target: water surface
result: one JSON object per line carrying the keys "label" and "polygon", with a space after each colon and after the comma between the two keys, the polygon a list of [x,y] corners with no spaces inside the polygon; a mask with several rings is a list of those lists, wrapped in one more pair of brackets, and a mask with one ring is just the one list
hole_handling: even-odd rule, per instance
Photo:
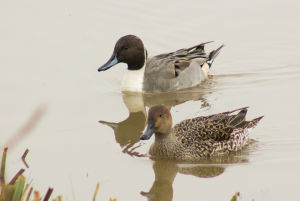
{"label": "water surface", "polygon": [[[9,177],[21,167],[20,157],[26,148],[30,149],[27,159],[30,166],[26,176],[32,179],[35,187],[45,192],[49,185],[55,188],[54,195],[62,194],[68,200],[91,200],[96,183],[100,182],[99,200],[107,200],[110,196],[122,200],[207,200],[229,200],[235,192],[240,191],[244,200],[298,200],[298,190],[300,162],[299,108],[300,62],[298,57],[300,50],[299,2],[291,0],[278,2],[264,0],[243,2],[232,0],[221,3],[217,1],[94,1],[85,2],[63,1],[41,1],[32,0],[24,2],[2,2],[0,8],[0,92],[1,145],[2,147],[40,104],[44,105],[45,113],[32,132],[10,149],[8,159]],[[151,142],[138,142],[139,136],[144,128],[148,106],[163,102],[170,107],[175,123],[188,118],[220,112],[250,105],[248,119],[262,115],[266,116],[251,133],[252,143],[241,152],[221,159],[204,161],[199,164],[178,164],[171,161],[154,161],[142,155],[146,154]],[[199,87],[161,96],[121,93],[119,88],[126,67],[123,63],[107,71],[98,73],[96,69],[110,57],[116,40],[126,34],[134,34],[142,38],[150,56],[191,46],[201,42],[215,40],[206,48],[210,50],[222,44],[226,45],[213,65],[210,79]]]}

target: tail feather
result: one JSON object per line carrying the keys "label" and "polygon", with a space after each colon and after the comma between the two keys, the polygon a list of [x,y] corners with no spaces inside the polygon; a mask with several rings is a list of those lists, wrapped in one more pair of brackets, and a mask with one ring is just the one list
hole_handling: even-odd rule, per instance
{"label": "tail feather", "polygon": [[225,114],[225,115],[233,113],[237,111],[239,111],[244,110],[249,108],[249,106],[245,106],[247,107],[244,107],[236,109],[233,110],[220,113],[221,114]]}
{"label": "tail feather", "polygon": [[260,116],[260,117],[254,119],[250,121],[249,122],[247,126],[247,128],[251,128],[256,126],[258,123],[264,116]]}
{"label": "tail feather", "polygon": [[209,58],[206,63],[209,65],[210,68],[214,60],[220,52],[220,51],[224,46],[225,45],[221,45],[218,49],[211,51],[209,55]]}
{"label": "tail feather", "polygon": [[234,127],[240,124],[245,121],[245,118],[247,113],[247,109],[242,109],[238,114],[234,116],[234,117],[229,123],[230,126]]}
{"label": "tail feather", "polygon": [[212,41],[207,41],[209,42],[204,42],[197,45],[191,47],[186,50],[189,52],[194,49],[196,50],[200,50],[199,49],[203,51],[204,51],[204,46],[209,43],[214,42]]}

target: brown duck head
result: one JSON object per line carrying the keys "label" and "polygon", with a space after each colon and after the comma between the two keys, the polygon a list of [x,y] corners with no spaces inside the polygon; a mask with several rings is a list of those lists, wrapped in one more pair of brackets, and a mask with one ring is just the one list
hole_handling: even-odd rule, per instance
{"label": "brown duck head", "polygon": [[120,38],[115,45],[113,53],[110,59],[103,65],[98,69],[99,72],[104,71],[110,68],[119,63],[126,63],[128,66],[128,70],[136,70],[141,69],[144,65],[146,59],[145,50],[142,40],[137,37],[133,35],[127,35]]}
{"label": "brown duck head", "polygon": [[166,136],[171,132],[172,126],[172,117],[170,112],[169,109],[162,105],[159,105],[152,107],[149,109],[148,116],[148,122],[147,127],[140,139],[143,140],[147,140],[151,138],[151,137],[154,133],[160,137]]}

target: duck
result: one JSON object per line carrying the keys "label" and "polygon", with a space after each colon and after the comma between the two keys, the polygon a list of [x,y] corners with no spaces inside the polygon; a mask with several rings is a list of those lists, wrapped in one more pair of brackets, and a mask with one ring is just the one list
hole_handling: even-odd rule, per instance
{"label": "duck", "polygon": [[119,63],[127,63],[127,70],[123,78],[121,85],[121,91],[155,93],[159,93],[170,92],[188,88],[195,87],[208,78],[209,71],[214,60],[224,45],[222,45],[218,48],[208,53],[205,53],[204,46],[212,41],[201,43],[192,47],[180,49],[176,51],[155,56],[149,58],[145,47],[141,39],[134,35],[127,35],[120,38],[116,43],[111,57],[105,64],[98,68],[99,72],[107,70]]}
{"label": "duck", "polygon": [[149,140],[154,133],[155,139],[149,150],[150,157],[172,159],[186,161],[196,161],[205,158],[209,158],[221,156],[241,150],[246,145],[249,138],[249,133],[258,123],[263,117],[262,116],[246,122],[246,116],[248,109],[248,107],[241,108],[208,116],[201,116],[194,118],[184,120],[177,124],[172,129],[172,117],[169,109],[162,105],[157,105],[150,108],[148,112],[147,127],[139,139],[144,140]]}

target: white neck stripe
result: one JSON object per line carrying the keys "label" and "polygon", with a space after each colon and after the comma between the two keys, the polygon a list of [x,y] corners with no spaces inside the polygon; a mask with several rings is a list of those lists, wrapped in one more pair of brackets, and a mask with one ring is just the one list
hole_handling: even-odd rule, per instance
{"label": "white neck stripe", "polygon": [[138,70],[127,70],[124,76],[121,87],[121,90],[124,91],[142,92],[143,90],[144,75],[146,63],[146,52],[144,51],[145,60],[142,68]]}

